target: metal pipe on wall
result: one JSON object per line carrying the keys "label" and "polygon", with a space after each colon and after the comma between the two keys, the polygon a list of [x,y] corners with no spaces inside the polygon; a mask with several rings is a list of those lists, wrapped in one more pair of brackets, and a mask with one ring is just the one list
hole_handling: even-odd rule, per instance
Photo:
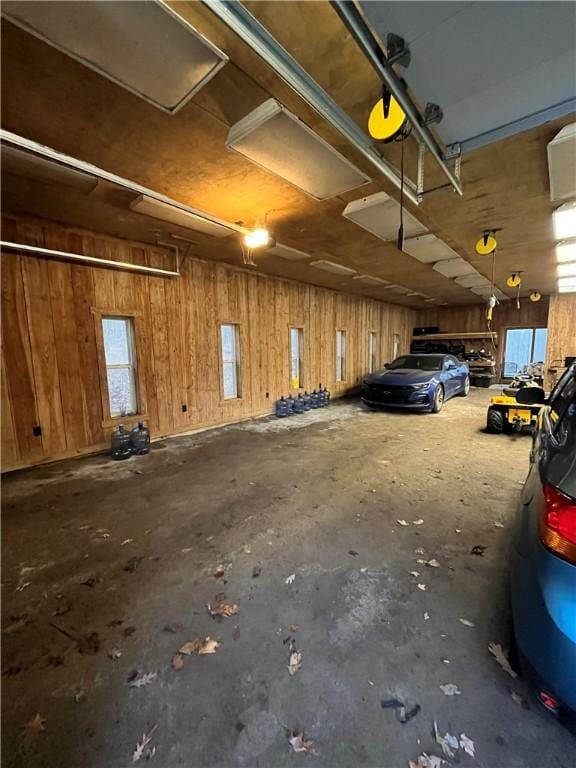
{"label": "metal pipe on wall", "polygon": [[24,244],[7,241],[0,241],[0,248],[13,251],[26,255],[37,255],[57,259],[85,263],[98,267],[107,267],[115,269],[153,275],[159,277],[176,277],[180,276],[180,272],[151,267],[124,262],[98,258],[85,255],[43,248],[38,246],[32,246]]}
{"label": "metal pipe on wall", "polygon": [[[400,191],[401,185],[401,177],[391,163],[382,157],[367,134],[346,114],[308,73],[243,5],[235,0],[203,0],[204,4],[263,59],[301,98],[340,133],[381,173]],[[412,181],[404,179],[404,196],[415,205],[420,204]]]}
{"label": "metal pipe on wall", "polygon": [[411,123],[414,131],[420,141],[424,143],[445,175],[449,180],[453,188],[460,196],[464,193],[460,181],[446,163],[441,149],[407,92],[405,87],[396,74],[386,57],[379,42],[374,36],[357,7],[351,0],[330,0],[332,6],[356,41],[370,63],[404,111]]}

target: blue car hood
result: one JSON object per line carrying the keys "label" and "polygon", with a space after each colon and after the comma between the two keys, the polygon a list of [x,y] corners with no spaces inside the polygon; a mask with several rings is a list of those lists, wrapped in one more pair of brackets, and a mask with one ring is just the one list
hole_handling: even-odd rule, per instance
{"label": "blue car hood", "polygon": [[374,373],[365,378],[365,382],[371,385],[394,386],[405,386],[431,382],[441,371],[423,371],[419,369],[399,369],[397,370],[385,370]]}

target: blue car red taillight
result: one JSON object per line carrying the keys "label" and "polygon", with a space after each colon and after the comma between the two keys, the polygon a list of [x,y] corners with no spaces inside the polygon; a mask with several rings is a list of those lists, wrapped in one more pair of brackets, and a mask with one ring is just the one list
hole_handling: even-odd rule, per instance
{"label": "blue car red taillight", "polygon": [[572,563],[576,564],[576,500],[563,493],[555,487],[550,485],[544,485],[544,498],[545,502],[539,524],[539,532],[542,543],[550,550],[559,556]]}

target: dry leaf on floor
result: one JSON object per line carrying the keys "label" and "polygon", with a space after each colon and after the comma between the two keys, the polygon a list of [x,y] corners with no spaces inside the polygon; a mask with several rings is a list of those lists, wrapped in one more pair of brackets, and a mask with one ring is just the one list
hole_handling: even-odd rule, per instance
{"label": "dry leaf on floor", "polygon": [[302,662],[302,652],[297,650],[292,650],[290,654],[289,660],[288,671],[291,676],[295,675],[301,668]]}
{"label": "dry leaf on floor", "polygon": [[414,525],[419,526],[425,523],[423,519],[416,519],[418,520],[413,520],[412,523]]}
{"label": "dry leaf on floor", "polygon": [[425,554],[425,549],[421,547],[419,547],[414,549],[414,553],[417,554],[421,555]]}
{"label": "dry leaf on floor", "polygon": [[500,522],[496,521],[495,520],[494,525],[495,527],[500,528],[504,528],[504,524]]}
{"label": "dry leaf on floor", "polygon": [[449,765],[449,763],[441,758],[436,756],[430,756],[424,753],[418,757],[416,762],[409,760],[409,768],[442,768]]}
{"label": "dry leaf on floor", "polygon": [[427,591],[427,585],[425,584],[417,584],[418,589],[419,589],[422,591]]}
{"label": "dry leaf on floor", "polygon": [[428,567],[432,567],[435,568],[440,567],[440,563],[435,559],[430,559],[425,563]]}
{"label": "dry leaf on floor", "polygon": [[215,578],[219,578],[223,577],[226,571],[226,566],[223,564],[219,564],[216,569],[213,575],[214,575]]}
{"label": "dry leaf on floor", "polygon": [[192,641],[188,641],[179,648],[178,653],[181,654],[188,655],[197,654],[202,642],[199,638]]}
{"label": "dry leaf on floor", "polygon": [[291,632],[295,632],[299,631],[300,628],[298,624],[289,624],[288,627],[288,631]]}
{"label": "dry leaf on floor", "polygon": [[427,563],[427,561],[426,560],[422,558],[418,558],[416,562],[421,565],[426,565]]}
{"label": "dry leaf on floor", "polygon": [[133,754],[132,761],[134,763],[138,762],[144,754],[144,751],[152,739],[154,734],[158,727],[156,723],[148,733],[144,733],[141,741],[137,743],[135,750]]}
{"label": "dry leaf on floor", "polygon": [[140,688],[150,684],[156,678],[157,674],[156,672],[150,672],[143,675],[139,677],[134,680],[129,684],[131,687]]}
{"label": "dry leaf on floor", "polygon": [[238,605],[228,602],[224,593],[220,593],[215,596],[213,605],[208,602],[207,607],[208,611],[212,617],[229,617],[239,613],[239,609]]}
{"label": "dry leaf on floor", "polygon": [[528,702],[521,696],[513,690],[509,689],[510,696],[514,702],[524,709],[530,709]]}
{"label": "dry leaf on floor", "polygon": [[475,624],[472,622],[468,620],[463,618],[459,618],[459,622],[465,626],[470,627],[475,627]]}
{"label": "dry leaf on floor", "polygon": [[118,649],[112,649],[108,651],[107,650],[107,655],[111,660],[115,660],[119,659],[122,655],[122,651]]}
{"label": "dry leaf on floor", "polygon": [[404,527],[408,526],[409,524],[406,520],[400,519],[396,521],[398,524]]}
{"label": "dry leaf on floor", "polygon": [[420,575],[419,572],[415,571],[411,571],[410,574],[412,576],[416,578],[417,577]]}
{"label": "dry leaf on floor", "polygon": [[447,696],[451,696],[460,695],[461,692],[457,685],[451,683],[449,684],[441,685],[439,686],[443,693]]}
{"label": "dry leaf on floor", "polygon": [[455,528],[455,533],[460,534],[462,533],[462,529]]}
{"label": "dry leaf on floor", "polygon": [[423,617],[425,621],[426,620],[429,620],[430,616],[429,616],[428,612],[425,612]]}
{"label": "dry leaf on floor", "polygon": [[128,544],[133,542],[135,540],[132,538],[127,538],[121,542],[121,546],[124,546]]}
{"label": "dry leaf on floor", "polygon": [[20,584],[16,589],[16,591],[22,591],[28,587],[33,583],[29,581],[28,581]]}
{"label": "dry leaf on floor", "polygon": [[183,668],[184,664],[183,656],[179,653],[177,653],[173,658],[171,664],[173,669],[177,671],[181,670]]}
{"label": "dry leaf on floor", "polygon": [[501,645],[490,642],[488,646],[488,650],[494,657],[503,670],[508,673],[511,677],[516,678],[518,674],[512,669],[507,656]]}
{"label": "dry leaf on floor", "polygon": [[435,740],[442,750],[445,755],[451,758],[455,757],[455,750],[457,751],[459,747],[459,743],[458,738],[447,733],[442,737],[439,733],[436,721],[434,721],[433,726]]}
{"label": "dry leaf on floor", "polygon": [[199,656],[200,655],[206,655],[215,653],[220,644],[216,639],[212,639],[208,636],[197,652]]}
{"label": "dry leaf on floor", "polygon": [[469,756],[474,757],[475,755],[475,751],[474,742],[468,737],[463,733],[460,736],[460,746]]}
{"label": "dry leaf on floor", "polygon": [[40,735],[45,730],[44,723],[47,721],[38,712],[34,717],[25,724],[22,733],[22,740],[25,746],[30,746]]}
{"label": "dry leaf on floor", "polygon": [[290,732],[290,734],[288,737],[288,741],[295,753],[296,752],[310,752],[314,742],[310,740],[305,741],[303,732],[299,733]]}
{"label": "dry leaf on floor", "polygon": [[296,575],[294,572],[293,574],[291,574],[286,578],[285,583],[288,585],[290,585],[294,583]]}

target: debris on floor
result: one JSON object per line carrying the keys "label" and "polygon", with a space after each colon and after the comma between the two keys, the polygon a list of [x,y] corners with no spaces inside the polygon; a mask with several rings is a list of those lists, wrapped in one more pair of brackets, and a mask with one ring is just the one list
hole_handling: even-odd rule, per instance
{"label": "debris on floor", "polygon": [[457,685],[451,683],[447,684],[441,685],[439,687],[446,696],[450,696],[460,695],[461,692]]}
{"label": "debris on floor", "polygon": [[41,733],[45,731],[45,727],[46,719],[38,713],[24,725],[21,737],[22,745],[25,750],[31,747],[35,741],[39,738]]}
{"label": "debris on floor", "polygon": [[485,551],[488,547],[485,545],[474,545],[470,551],[470,554],[479,556],[483,556]]}
{"label": "debris on floor", "polygon": [[459,622],[465,626],[470,627],[475,627],[475,624],[472,622],[464,618],[459,618]]}
{"label": "debris on floor", "polygon": [[424,753],[418,757],[416,761],[409,760],[409,768],[444,768],[444,766],[449,766],[450,764],[442,758],[435,756],[431,756]]}
{"label": "debris on floor", "polygon": [[296,576],[296,574],[294,573],[290,575],[285,579],[285,583],[288,585],[290,585],[294,583]]}
{"label": "debris on floor", "polygon": [[288,741],[294,752],[308,752],[313,751],[312,748],[314,742],[310,740],[305,740],[303,731],[299,733],[290,731],[288,735]]}
{"label": "debris on floor", "polygon": [[146,673],[130,682],[129,684],[131,687],[138,688],[144,687],[152,683],[157,676],[157,672],[149,672],[151,673]]}
{"label": "debris on floor", "polygon": [[185,642],[179,649],[177,653],[187,655],[203,655],[214,654],[220,645],[219,641],[210,637],[206,637],[204,640],[197,638],[191,641]]}
{"label": "debris on floor", "polygon": [[213,604],[209,603],[207,605],[208,612],[213,618],[220,617],[229,617],[239,613],[239,609],[238,605],[227,601],[225,593],[219,593],[215,596]]}
{"label": "debris on floor", "polygon": [[135,750],[133,754],[132,759],[133,764],[139,761],[143,756],[154,735],[154,734],[158,727],[158,724],[155,724],[148,733],[144,733],[141,741],[137,742]]}
{"label": "debris on floor", "polygon": [[252,578],[258,578],[260,575],[262,570],[261,566],[258,565],[253,567],[252,574]]}
{"label": "debris on floor", "polygon": [[419,712],[421,708],[419,704],[407,705],[395,697],[390,699],[382,700],[381,705],[383,709],[395,709],[396,717],[400,723],[405,724],[415,717]]}
{"label": "debris on floor", "polygon": [[505,652],[501,645],[490,642],[488,646],[489,651],[494,657],[503,670],[508,673],[511,677],[516,678],[517,674],[512,668]]}
{"label": "debris on floor", "polygon": [[293,676],[301,669],[302,663],[302,652],[297,650],[292,642],[290,648],[288,670],[289,674]]}
{"label": "debris on floor", "polygon": [[522,708],[527,710],[531,708],[527,700],[517,693],[511,689],[508,689],[511,699]]}

